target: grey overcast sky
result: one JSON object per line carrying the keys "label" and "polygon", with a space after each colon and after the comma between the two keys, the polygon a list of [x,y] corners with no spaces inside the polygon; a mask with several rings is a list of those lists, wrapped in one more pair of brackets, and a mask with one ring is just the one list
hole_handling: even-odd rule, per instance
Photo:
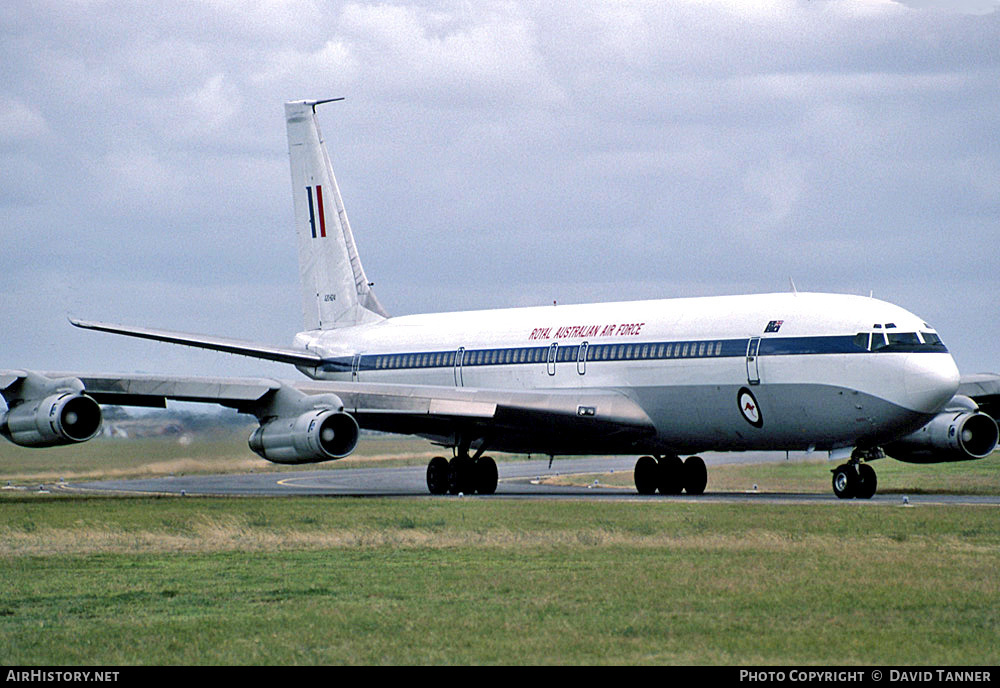
{"label": "grey overcast sky", "polygon": [[0,368],[298,376],[289,368],[220,354],[75,330],[66,315],[287,344],[301,324],[283,107],[284,100],[344,96],[348,100],[320,108],[320,117],[364,264],[382,303],[393,314],[505,306],[784,291],[792,278],[799,290],[869,294],[917,312],[940,331],[963,372],[1000,371],[1000,7],[997,0],[879,0],[576,2],[136,2],[5,0],[0,9]]}

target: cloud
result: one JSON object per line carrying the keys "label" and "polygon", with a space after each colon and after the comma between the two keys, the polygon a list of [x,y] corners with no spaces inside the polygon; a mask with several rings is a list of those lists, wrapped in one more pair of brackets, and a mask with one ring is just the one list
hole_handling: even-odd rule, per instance
{"label": "cloud", "polygon": [[[0,105],[0,269],[8,293],[0,318],[26,332],[40,319],[63,322],[46,286],[57,273],[84,315],[185,329],[185,311],[197,310],[219,333],[240,337],[248,319],[260,317],[261,283],[288,307],[267,312],[271,341],[285,342],[299,320],[282,101],[295,98],[348,96],[319,112],[365,265],[392,313],[536,303],[783,290],[790,272],[799,288],[882,292],[963,336],[975,368],[997,368],[995,317],[968,334],[966,324],[990,309],[983,296],[999,286],[984,249],[999,223],[1000,17],[985,0],[945,6],[924,2],[628,2],[532,3],[190,2],[179,12],[173,4],[14,1],[0,9],[0,58],[5,66]],[[188,309],[174,305],[200,285],[215,295]]]}
{"label": "cloud", "polygon": [[18,98],[12,98],[0,96],[0,142],[9,144],[26,139],[35,139],[48,133],[49,129],[44,117],[29,105]]}

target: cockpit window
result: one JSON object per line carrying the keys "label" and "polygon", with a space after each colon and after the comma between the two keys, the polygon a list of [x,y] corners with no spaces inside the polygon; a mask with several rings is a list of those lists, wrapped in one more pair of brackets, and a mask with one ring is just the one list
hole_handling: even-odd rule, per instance
{"label": "cockpit window", "polygon": [[921,343],[915,332],[908,332],[906,333],[889,333],[888,336],[889,345],[892,346],[901,348],[908,347],[920,346]]}
{"label": "cockpit window", "polygon": [[873,332],[860,332],[854,336],[853,343],[858,349],[876,352],[900,352],[923,351],[946,352],[947,350],[936,333],[928,332],[896,332],[875,331]]}
{"label": "cockpit window", "polygon": [[936,333],[930,332],[920,332],[921,335],[924,341],[925,345],[931,347],[935,350],[946,351],[946,348],[941,339]]}

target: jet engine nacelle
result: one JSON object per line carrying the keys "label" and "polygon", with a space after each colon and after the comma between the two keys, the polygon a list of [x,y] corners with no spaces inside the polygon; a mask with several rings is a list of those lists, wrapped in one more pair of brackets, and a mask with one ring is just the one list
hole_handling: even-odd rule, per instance
{"label": "jet engine nacelle", "polygon": [[352,453],[358,442],[360,431],[357,421],[347,413],[330,409],[313,409],[295,417],[280,417],[271,419],[261,424],[249,437],[249,446],[254,452],[271,462],[285,464],[314,463],[342,458]]}
{"label": "jet engine nacelle", "polygon": [[100,406],[93,398],[78,392],[58,392],[40,399],[26,399],[9,410],[0,422],[0,432],[12,442],[21,446],[34,448],[67,445],[87,441],[96,436],[101,429],[102,417]]}
{"label": "jet engine nacelle", "polygon": [[976,410],[959,409],[940,413],[925,426],[911,434],[884,446],[885,453],[898,460],[913,463],[930,463],[949,462],[984,458],[993,452],[998,444],[998,426],[992,417]]}

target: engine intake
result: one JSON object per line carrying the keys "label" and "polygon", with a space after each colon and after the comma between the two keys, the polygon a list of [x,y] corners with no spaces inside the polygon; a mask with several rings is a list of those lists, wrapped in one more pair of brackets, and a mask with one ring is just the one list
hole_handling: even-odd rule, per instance
{"label": "engine intake", "polygon": [[99,433],[103,421],[99,404],[93,398],[81,393],[63,392],[50,395],[39,400],[28,399],[15,406],[8,411],[0,424],[0,433],[19,446],[38,448],[67,445],[90,440]]}
{"label": "engine intake", "polygon": [[352,453],[358,442],[360,431],[356,420],[348,413],[326,409],[313,409],[298,416],[274,418],[263,423],[249,437],[249,446],[255,453],[274,463],[291,464],[314,463],[342,458]]}
{"label": "engine intake", "polygon": [[911,434],[884,446],[885,453],[898,460],[913,463],[938,463],[977,459],[986,457],[996,449],[1000,435],[997,424],[991,416],[977,411],[960,410],[940,413],[925,426]]}

